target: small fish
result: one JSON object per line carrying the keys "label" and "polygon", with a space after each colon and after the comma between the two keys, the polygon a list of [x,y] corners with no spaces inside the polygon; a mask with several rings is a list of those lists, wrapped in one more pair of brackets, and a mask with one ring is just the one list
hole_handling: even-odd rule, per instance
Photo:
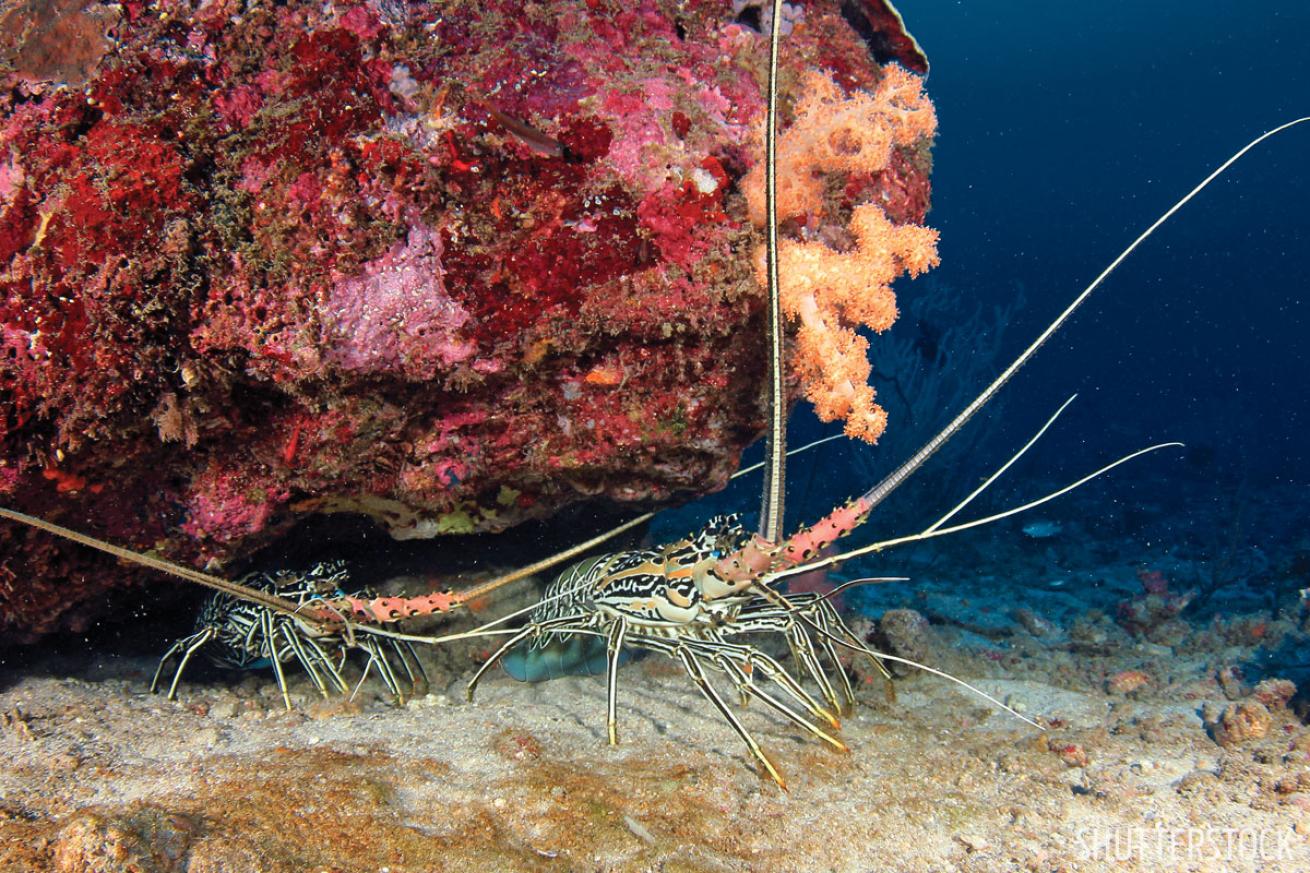
{"label": "small fish", "polygon": [[504,129],[515,137],[532,151],[545,157],[560,158],[565,156],[565,146],[560,142],[525,123],[494,108],[488,106],[488,112]]}
{"label": "small fish", "polygon": [[1063,529],[1062,523],[1046,520],[1037,520],[1025,524],[1022,528],[1022,533],[1032,539],[1044,539],[1053,537],[1059,535]]}

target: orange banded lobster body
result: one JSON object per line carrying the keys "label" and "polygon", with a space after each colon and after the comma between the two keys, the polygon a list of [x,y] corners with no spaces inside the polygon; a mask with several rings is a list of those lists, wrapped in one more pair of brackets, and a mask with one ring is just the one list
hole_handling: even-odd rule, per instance
{"label": "orange banded lobster body", "polygon": [[850,533],[866,520],[873,505],[867,494],[863,495],[842,505],[814,525],[803,528],[781,544],[774,544],[759,535],[753,536],[743,547],[716,562],[713,567],[713,576],[738,593],[759,582],[766,574],[796,567],[819,556],[828,545]]}

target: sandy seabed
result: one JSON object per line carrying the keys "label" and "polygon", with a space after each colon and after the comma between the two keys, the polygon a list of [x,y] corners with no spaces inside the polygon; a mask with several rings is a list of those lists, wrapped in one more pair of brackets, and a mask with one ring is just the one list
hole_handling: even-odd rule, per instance
{"label": "sandy seabed", "polygon": [[1101,871],[1105,870],[1298,871],[1310,870],[1310,731],[1286,709],[1277,709],[1264,737],[1224,749],[1208,733],[1201,714],[1207,701],[1065,690],[1034,680],[977,679],[978,685],[1050,727],[1041,732],[941,681],[924,675],[901,681],[893,704],[878,680],[860,687],[860,706],[844,720],[841,736],[852,751],[837,753],[752,703],[742,717],[789,781],[785,793],[760,773],[737,736],[668,660],[647,657],[622,671],[619,747],[605,745],[603,679],[583,676],[526,686],[492,673],[471,705],[464,701],[465,665],[433,664],[433,692],[399,708],[369,687],[355,701],[319,699],[303,675],[291,681],[296,710],[288,714],[267,675],[185,682],[176,703],[146,692],[153,662],[121,656],[87,665],[78,676],[50,664],[9,676],[0,693],[0,871],[368,871],[520,870],[639,871]]}

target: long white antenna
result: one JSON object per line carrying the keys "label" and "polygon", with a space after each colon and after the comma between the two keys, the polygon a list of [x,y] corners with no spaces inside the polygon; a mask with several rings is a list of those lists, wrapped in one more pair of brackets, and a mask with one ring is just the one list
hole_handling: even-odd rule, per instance
{"label": "long white antenna", "polygon": [[763,485],[759,535],[770,542],[780,543],[785,535],[784,512],[786,446],[786,402],[784,372],[785,332],[781,313],[778,256],[778,221],[776,205],[776,156],[778,69],[782,23],[782,0],[773,0],[770,30],[770,52],[768,72],[765,153],[766,261],[768,300],[769,386],[769,428],[766,445],[766,469]]}
{"label": "long white antenna", "polygon": [[870,501],[870,508],[876,507],[963,427],[1032,357],[1041,347],[1073,314],[1086,300],[1121,264],[1142,243],[1179,210],[1254,147],[1276,134],[1310,120],[1310,115],[1287,122],[1261,134],[1237,151],[1158,218],[1115,258],[1007,368],[940,432],[909,459],[866,493],[863,497]]}
{"label": "long white antenna", "polygon": [[322,622],[304,614],[298,605],[290,600],[178,564],[135,552],[36,517],[5,508],[0,506],[0,517],[31,526],[117,557],[224,593],[239,599],[258,604],[274,611],[295,617],[323,631]]}

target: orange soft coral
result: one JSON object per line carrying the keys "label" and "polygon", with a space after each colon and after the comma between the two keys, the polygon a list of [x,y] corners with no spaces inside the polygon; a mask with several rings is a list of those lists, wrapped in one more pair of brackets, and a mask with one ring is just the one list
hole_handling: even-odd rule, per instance
{"label": "orange soft coral", "polygon": [[867,357],[868,342],[853,330],[859,324],[880,332],[890,326],[897,316],[895,297],[889,286],[904,271],[916,276],[939,263],[936,251],[937,232],[926,227],[893,224],[878,205],[868,204],[855,208],[851,226],[857,248],[849,253],[837,252],[820,243],[780,242],[781,303],[785,313],[801,322],[790,358],[821,421],[846,420],[846,435],[874,442],[886,427],[886,414],[874,401],[874,391],[868,383],[871,370]]}
{"label": "orange soft coral", "polygon": [[[904,271],[915,277],[938,263],[935,229],[893,223],[879,205],[866,204],[853,209],[850,228],[855,244],[851,251],[837,251],[819,242],[780,241],[781,304],[786,313],[800,322],[791,361],[821,421],[845,420],[847,435],[874,443],[886,427],[886,413],[874,402],[866,340],[854,331],[860,325],[882,332],[894,322],[897,312],[891,284]],[[816,72],[808,76],[793,124],[779,138],[778,213],[780,218],[824,219],[824,173],[873,174],[886,169],[894,147],[911,145],[935,133],[936,116],[916,77],[895,65],[887,65],[875,94],[857,92],[846,98],[835,82]],[[752,219],[763,225],[762,170],[757,166],[744,182]],[[763,248],[757,258],[763,284]]]}
{"label": "orange soft coral", "polygon": [[[877,173],[887,168],[894,146],[907,146],[936,134],[936,112],[922,89],[921,79],[896,64],[887,64],[874,94],[857,91],[847,97],[835,81],[814,70],[805,75],[793,124],[779,136],[777,192],[779,221],[820,211],[823,205],[824,175],[828,173]],[[755,166],[743,180],[750,217],[757,226],[763,226],[765,218],[762,163]]]}

